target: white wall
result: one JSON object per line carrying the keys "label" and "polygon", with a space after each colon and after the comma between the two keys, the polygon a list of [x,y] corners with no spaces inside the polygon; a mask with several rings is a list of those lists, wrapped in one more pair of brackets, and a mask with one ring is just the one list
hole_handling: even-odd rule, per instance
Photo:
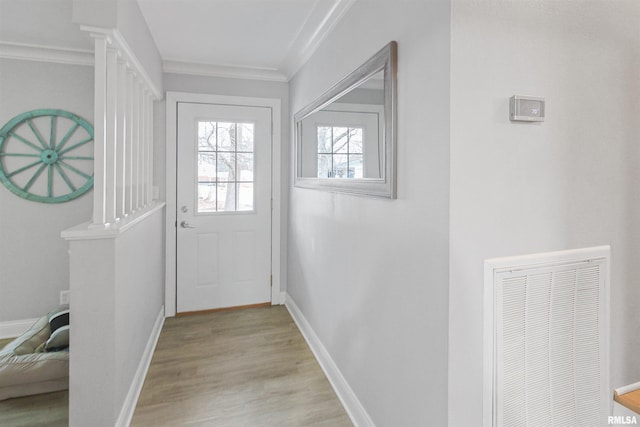
{"label": "white wall", "polygon": [[116,241],[116,262],[115,317],[115,358],[117,362],[118,374],[116,381],[116,408],[121,408],[141,359],[159,312],[164,303],[164,264],[165,260],[164,247],[164,209],[161,209],[130,231],[123,234]]}
{"label": "white wall", "polygon": [[128,46],[139,62],[149,79],[149,83],[162,94],[162,61],[157,47],[136,0],[55,0],[65,5],[70,2],[72,7],[70,19],[78,26],[82,25],[107,29],[116,29],[124,38]]}
{"label": "white wall", "polygon": [[[81,33],[77,24],[72,22],[74,0],[27,0],[13,1],[1,0],[0,5],[0,41],[4,42],[43,46],[48,45],[61,48],[68,48],[84,50],[91,50],[93,45],[92,40],[89,36]],[[95,16],[105,19],[107,14],[98,14],[96,1],[79,0],[83,6],[87,6]]]}
{"label": "white wall", "polygon": [[449,2],[414,0],[362,0],[356,2],[310,60],[292,79],[290,89],[292,114],[301,109],[392,40],[398,41],[398,199],[393,201],[297,188],[291,189],[288,268],[288,292],[297,304],[375,424],[379,426],[447,426],[447,374],[449,165]]}
{"label": "white wall", "polygon": [[[287,243],[286,234],[288,217],[287,204],[289,181],[289,158],[290,152],[289,121],[289,87],[287,83],[187,75],[183,74],[164,74],[164,90],[170,91],[235,96],[271,98],[280,99],[282,110],[282,155],[281,164],[283,168],[281,179],[281,228],[282,232],[281,241],[281,286],[283,292],[286,288],[286,263]],[[154,136],[155,140],[154,153],[154,186],[158,187],[161,201],[165,199],[166,143],[166,108],[164,102],[157,102],[155,108],[154,115]]]}
{"label": "white wall", "polygon": [[[611,366],[613,388],[640,379],[640,366],[636,356],[640,350],[638,312],[640,293],[636,278],[638,273],[638,137],[640,130],[640,5],[637,1],[487,1],[457,0],[452,3],[451,76],[451,174],[449,356],[449,426],[482,425],[482,328],[483,262],[485,258],[612,244],[611,303],[612,307]],[[546,97],[547,120],[539,125],[508,122],[508,98],[515,94]]]}
{"label": "white wall", "polygon": [[70,361],[69,421],[71,427],[98,426],[113,426],[120,414],[158,316],[162,311],[164,296],[164,209],[160,203],[153,206],[153,211],[133,225],[126,226],[124,230],[112,230],[105,233],[80,226],[65,231],[65,238],[69,239],[71,274],[71,340],[73,349]]}
{"label": "white wall", "polygon": [[117,0],[118,6],[117,14],[118,24],[118,29],[124,37],[144,69],[153,85],[162,93],[163,89],[163,69],[161,57],[154,40],[143,16],[136,0]]}
{"label": "white wall", "polygon": [[[61,231],[71,226],[89,219],[91,215],[92,191],[72,201],[58,204],[47,204],[28,201],[13,194],[4,186],[0,184],[0,296],[0,322],[40,317],[59,303],[59,290],[69,289],[69,269],[68,244],[59,237]],[[34,109],[51,108],[68,110],[93,123],[93,68],[89,67],[0,59],[0,127],[17,115]]]}
{"label": "white wall", "polygon": [[117,27],[118,17],[118,0],[71,0],[72,6],[72,18],[73,22],[96,27],[113,28]]}

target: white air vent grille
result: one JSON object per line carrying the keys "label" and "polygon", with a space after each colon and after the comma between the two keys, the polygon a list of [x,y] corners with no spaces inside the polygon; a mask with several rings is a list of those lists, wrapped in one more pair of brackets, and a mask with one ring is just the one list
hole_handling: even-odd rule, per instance
{"label": "white air vent grille", "polygon": [[[606,279],[608,275],[608,258],[586,259],[493,269],[493,277],[491,303],[493,307],[491,343],[491,356],[491,426],[525,427],[540,426],[584,427],[601,425],[606,418],[608,405],[607,314]],[[485,413],[485,426],[489,419]],[[485,332],[485,340],[490,335]]]}

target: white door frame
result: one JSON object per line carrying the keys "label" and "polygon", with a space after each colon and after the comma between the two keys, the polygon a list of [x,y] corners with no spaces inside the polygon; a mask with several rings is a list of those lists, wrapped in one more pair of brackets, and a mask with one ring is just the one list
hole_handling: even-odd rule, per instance
{"label": "white door frame", "polygon": [[181,102],[236,105],[259,107],[267,107],[272,109],[272,181],[271,252],[271,262],[272,282],[271,297],[272,305],[282,304],[280,291],[281,273],[280,269],[281,255],[281,161],[281,100],[276,98],[260,98],[189,93],[183,92],[166,92],[166,223],[165,308],[165,317],[173,317],[176,313],[176,275],[177,269],[176,234],[177,208],[176,204],[177,158],[177,104]]}

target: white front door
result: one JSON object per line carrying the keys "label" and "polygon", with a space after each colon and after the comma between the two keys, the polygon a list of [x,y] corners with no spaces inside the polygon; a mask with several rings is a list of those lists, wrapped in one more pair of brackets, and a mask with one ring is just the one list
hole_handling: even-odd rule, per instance
{"label": "white front door", "polygon": [[178,103],[177,154],[177,312],[184,312],[267,303],[271,301],[271,134],[272,108],[193,103]]}

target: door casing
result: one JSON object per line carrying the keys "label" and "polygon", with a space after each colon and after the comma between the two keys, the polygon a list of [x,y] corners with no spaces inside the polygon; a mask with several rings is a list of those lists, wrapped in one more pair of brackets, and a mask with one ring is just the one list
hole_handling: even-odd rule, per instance
{"label": "door casing", "polygon": [[173,317],[176,313],[176,273],[177,269],[176,236],[177,207],[176,202],[177,158],[176,154],[177,146],[177,103],[182,102],[267,107],[272,109],[272,178],[271,255],[271,264],[272,280],[271,297],[272,305],[283,304],[280,290],[281,278],[281,198],[281,100],[276,98],[261,98],[188,93],[182,92],[167,92],[166,97],[166,224],[165,232],[166,242],[165,287],[165,317]]}

